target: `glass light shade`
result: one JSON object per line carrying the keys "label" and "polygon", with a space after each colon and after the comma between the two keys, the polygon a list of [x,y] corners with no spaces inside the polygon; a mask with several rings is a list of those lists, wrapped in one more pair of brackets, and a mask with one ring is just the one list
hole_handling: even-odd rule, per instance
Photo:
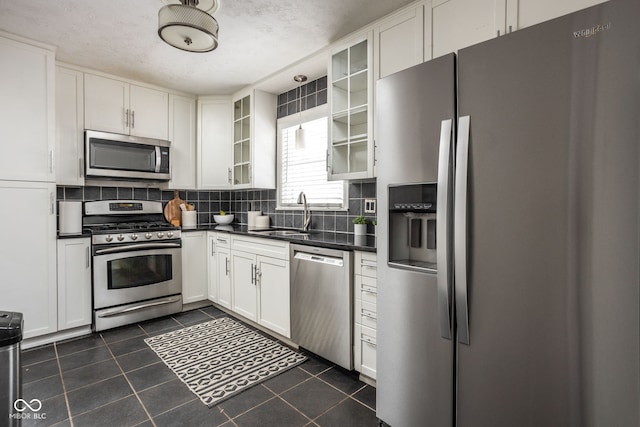
{"label": "glass light shade", "polygon": [[185,5],[166,5],[159,10],[158,17],[158,33],[161,39],[172,46],[182,50],[193,52],[206,52],[214,50],[218,45],[218,31],[219,27],[215,18],[207,13],[194,7]]}
{"label": "glass light shade", "polygon": [[296,128],[295,137],[295,148],[298,149],[304,149],[306,145],[305,134],[305,130],[300,126],[297,130]]}

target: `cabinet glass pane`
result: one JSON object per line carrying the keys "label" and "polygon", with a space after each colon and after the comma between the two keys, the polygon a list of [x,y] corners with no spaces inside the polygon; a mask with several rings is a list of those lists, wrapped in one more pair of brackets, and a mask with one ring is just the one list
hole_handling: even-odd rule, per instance
{"label": "cabinet glass pane", "polygon": [[332,147],[332,156],[331,160],[332,164],[332,174],[341,174],[349,172],[348,167],[349,166],[348,145],[344,145],[336,146]]}
{"label": "cabinet glass pane", "polygon": [[350,74],[353,74],[363,70],[367,69],[367,39],[355,45],[350,48]]}
{"label": "cabinet glass pane", "polygon": [[350,121],[349,138],[351,142],[356,142],[353,140],[362,139],[366,139],[368,130],[368,118],[367,109],[363,109],[351,115]]}
{"label": "cabinet glass pane", "polygon": [[234,120],[238,120],[242,117],[242,113],[241,100],[239,100],[234,102]]}
{"label": "cabinet glass pane", "polygon": [[334,117],[332,124],[332,144],[334,145],[346,143],[348,140],[348,119],[346,115],[340,117]]}
{"label": "cabinet glass pane", "polygon": [[243,143],[239,142],[233,144],[234,150],[233,163],[234,165],[238,164],[242,162],[242,144]]}
{"label": "cabinet glass pane", "polygon": [[359,143],[350,144],[350,157],[349,172],[361,172],[367,170],[367,145],[366,140]]}
{"label": "cabinet glass pane", "polygon": [[334,81],[338,80],[347,76],[349,67],[348,64],[348,48],[332,56],[332,80]]}
{"label": "cabinet glass pane", "polygon": [[242,117],[246,117],[250,115],[250,96],[246,96],[246,97],[242,99]]}
{"label": "cabinet glass pane", "polygon": [[346,78],[332,84],[332,109],[334,113],[343,111],[347,110],[348,106],[348,79]]}
{"label": "cabinet glass pane", "polygon": [[242,147],[242,152],[241,156],[242,162],[250,162],[250,141],[248,140],[244,140],[241,145]]}
{"label": "cabinet glass pane", "polygon": [[234,124],[234,136],[233,141],[236,142],[240,141],[242,138],[242,134],[241,121],[235,121]]}
{"label": "cabinet glass pane", "polygon": [[250,134],[250,117],[247,116],[241,120],[241,125],[242,129],[241,131],[242,139],[249,139],[251,135]]}
{"label": "cabinet glass pane", "polygon": [[368,92],[367,88],[368,78],[368,74],[366,70],[355,75],[350,78],[350,103],[349,107],[352,108],[368,104]]}

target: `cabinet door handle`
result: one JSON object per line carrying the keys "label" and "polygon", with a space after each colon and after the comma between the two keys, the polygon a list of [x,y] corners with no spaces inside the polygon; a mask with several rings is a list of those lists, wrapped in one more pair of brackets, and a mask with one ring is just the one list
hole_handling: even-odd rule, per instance
{"label": "cabinet door handle", "polygon": [[50,173],[53,173],[54,171],[54,152],[55,151],[51,150],[49,152],[49,169]]}
{"label": "cabinet door handle", "polygon": [[84,160],[81,156],[79,159],[79,176],[81,179],[84,175]]}
{"label": "cabinet door handle", "polygon": [[133,110],[131,110],[131,128],[134,128],[135,126],[135,111]]}
{"label": "cabinet door handle", "polygon": [[126,109],[124,113],[125,127],[128,128],[129,126],[129,109]]}
{"label": "cabinet door handle", "polygon": [[50,214],[53,215],[55,214],[55,205],[54,196],[53,192],[50,192]]}
{"label": "cabinet door handle", "polygon": [[232,182],[232,172],[231,168],[228,168],[228,183],[231,184]]}
{"label": "cabinet door handle", "polygon": [[86,248],[86,267],[87,269],[90,268],[90,248],[88,245]]}
{"label": "cabinet door handle", "polygon": [[215,248],[215,242],[213,241],[211,241],[211,256],[214,256]]}
{"label": "cabinet door handle", "polygon": [[255,286],[254,277],[254,264],[251,264],[251,284],[254,284]]}
{"label": "cabinet door handle", "polygon": [[228,276],[229,276],[229,258],[225,258],[225,270],[226,268],[225,275]]}

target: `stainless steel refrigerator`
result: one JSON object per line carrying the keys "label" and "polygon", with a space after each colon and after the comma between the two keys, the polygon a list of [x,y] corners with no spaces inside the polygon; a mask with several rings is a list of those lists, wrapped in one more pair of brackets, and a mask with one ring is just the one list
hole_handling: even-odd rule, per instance
{"label": "stainless steel refrigerator", "polygon": [[639,242],[640,70],[639,1],[613,1],[473,46],[381,79],[376,85],[376,116],[378,227],[377,417],[392,426],[519,426],[640,426],[640,337]]}

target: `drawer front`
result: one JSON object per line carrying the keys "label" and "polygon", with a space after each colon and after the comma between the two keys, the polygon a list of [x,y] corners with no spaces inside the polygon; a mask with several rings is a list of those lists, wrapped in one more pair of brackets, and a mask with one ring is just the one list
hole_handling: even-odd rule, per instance
{"label": "drawer front", "polygon": [[359,338],[358,336],[359,341],[358,345],[360,346],[360,372],[365,375],[373,379],[376,379],[376,358],[377,354],[376,339],[376,331],[362,325],[361,330]]}
{"label": "drawer front", "polygon": [[225,248],[230,248],[230,235],[226,233],[214,233],[210,232],[210,236],[213,236],[214,242],[216,247]]}
{"label": "drawer front", "polygon": [[375,253],[361,252],[357,251],[355,259],[355,266],[356,274],[372,278],[377,278],[377,266],[376,255]]}
{"label": "drawer front", "polygon": [[285,241],[265,238],[259,238],[233,235],[231,238],[231,248],[235,251],[241,251],[287,261],[289,260],[289,243]]}
{"label": "drawer front", "polygon": [[364,302],[370,303],[375,305],[377,302],[377,289],[376,280],[366,277],[362,277],[360,281],[361,285],[359,291],[360,299]]}
{"label": "drawer front", "polygon": [[377,320],[376,305],[368,302],[363,301],[360,305],[360,310],[356,312],[358,314],[361,325],[375,330],[377,326]]}

